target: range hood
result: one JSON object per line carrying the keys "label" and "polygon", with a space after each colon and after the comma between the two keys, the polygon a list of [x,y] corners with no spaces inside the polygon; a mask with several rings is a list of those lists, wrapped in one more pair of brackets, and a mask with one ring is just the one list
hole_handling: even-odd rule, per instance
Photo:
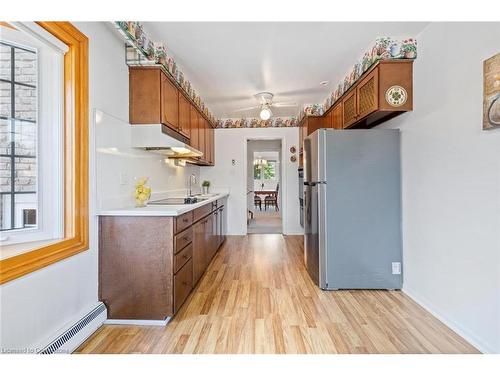
{"label": "range hood", "polygon": [[131,125],[131,138],[132,147],[136,148],[140,148],[145,150],[162,154],[172,158],[190,158],[203,156],[202,152],[188,145],[188,139],[173,130],[162,124],[147,124],[143,125]]}

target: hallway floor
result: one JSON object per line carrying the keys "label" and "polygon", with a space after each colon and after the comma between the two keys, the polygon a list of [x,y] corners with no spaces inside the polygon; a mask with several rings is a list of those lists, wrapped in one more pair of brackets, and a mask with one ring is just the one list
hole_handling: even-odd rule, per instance
{"label": "hallway floor", "polygon": [[274,234],[257,234],[246,236],[229,236],[198,285],[179,312],[166,327],[104,325],[76,351],[82,353],[449,353],[476,353],[478,351],[400,291],[322,291],[312,283],[303,264],[303,237]]}
{"label": "hallway floor", "polygon": [[248,225],[247,230],[248,234],[252,234],[258,233],[265,234],[282,233],[282,221],[280,212],[275,210],[275,208],[271,207],[266,210],[263,209],[262,211],[257,208],[253,211],[254,215],[253,219],[251,219]]}

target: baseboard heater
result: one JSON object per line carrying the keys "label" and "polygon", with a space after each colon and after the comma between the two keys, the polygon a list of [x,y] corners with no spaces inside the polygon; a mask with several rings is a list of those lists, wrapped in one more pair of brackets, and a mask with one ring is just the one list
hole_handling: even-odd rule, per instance
{"label": "baseboard heater", "polygon": [[[56,353],[66,344],[73,338],[77,335],[82,333],[92,325],[97,325],[97,327],[101,325],[104,319],[100,318],[98,322],[97,318],[106,311],[106,307],[102,302],[98,306],[91,311],[85,316],[55,339],[43,349],[38,352],[38,354],[51,354]],[[83,341],[94,332],[95,328],[90,331],[83,337]],[[63,351],[66,353],[70,352],[75,349],[80,343],[73,349]]]}

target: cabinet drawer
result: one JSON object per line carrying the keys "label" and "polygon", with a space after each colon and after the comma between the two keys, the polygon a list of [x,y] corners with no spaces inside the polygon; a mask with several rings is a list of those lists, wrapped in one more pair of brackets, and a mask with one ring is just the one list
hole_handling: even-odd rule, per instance
{"label": "cabinet drawer", "polygon": [[192,260],[190,259],[177,273],[174,277],[174,313],[177,313],[182,305],[185,301],[189,295],[192,289],[193,285],[193,277]]}
{"label": "cabinet drawer", "polygon": [[192,242],[193,235],[193,231],[192,227],[188,228],[182,232],[176,235],[174,241],[174,254],[177,253],[183,249],[187,245]]}
{"label": "cabinet drawer", "polygon": [[191,211],[176,217],[175,222],[175,233],[178,233],[185,229],[191,225],[193,221],[193,212]]}
{"label": "cabinet drawer", "polygon": [[193,248],[192,244],[190,244],[187,246],[179,252],[174,256],[174,273],[177,273],[182,267],[188,261],[192,258]]}
{"label": "cabinet drawer", "polygon": [[205,205],[194,210],[194,217],[193,221],[195,222],[211,213],[212,211],[212,203],[208,203],[210,204],[205,204]]}

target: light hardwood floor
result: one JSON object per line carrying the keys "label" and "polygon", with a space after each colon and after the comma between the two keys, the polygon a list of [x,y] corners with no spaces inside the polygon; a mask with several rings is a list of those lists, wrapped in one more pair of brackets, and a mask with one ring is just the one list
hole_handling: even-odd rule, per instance
{"label": "light hardwood floor", "polygon": [[247,236],[229,237],[215,258],[197,287],[176,317],[165,327],[129,326],[104,325],[77,350],[81,353],[476,353],[478,351],[401,292],[377,291],[322,291],[312,283],[303,265],[302,236],[284,236],[277,234],[256,234]]}

